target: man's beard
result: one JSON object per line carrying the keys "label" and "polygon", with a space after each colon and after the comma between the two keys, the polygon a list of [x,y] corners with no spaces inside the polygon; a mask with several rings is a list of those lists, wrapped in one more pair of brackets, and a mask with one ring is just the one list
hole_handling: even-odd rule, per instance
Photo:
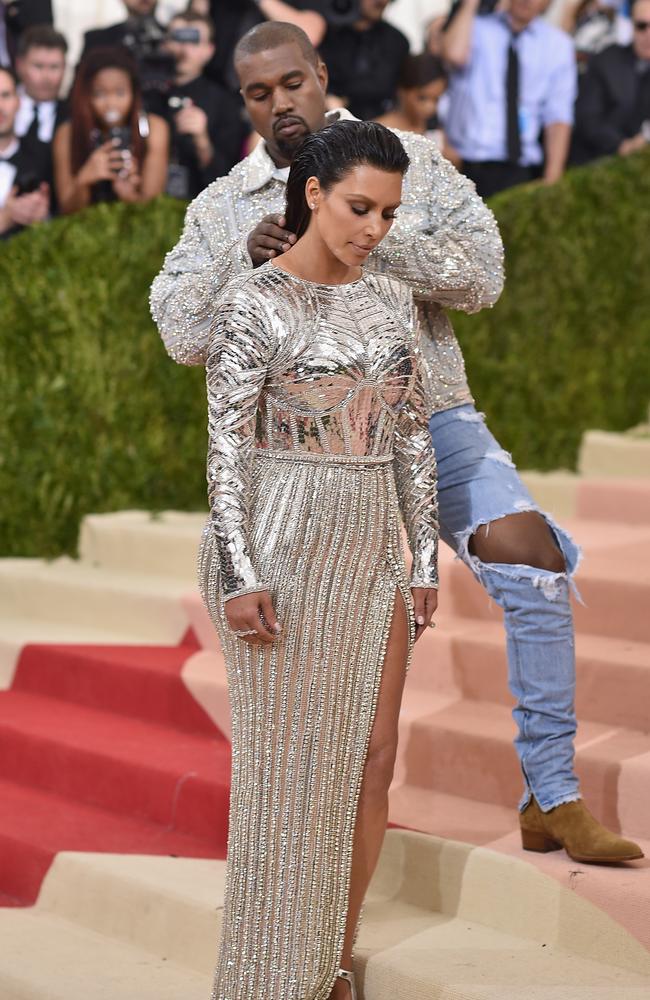
{"label": "man's beard", "polygon": [[277,136],[275,137],[276,146],[283,159],[291,162],[307,137],[312,133],[308,130],[292,139],[283,139]]}

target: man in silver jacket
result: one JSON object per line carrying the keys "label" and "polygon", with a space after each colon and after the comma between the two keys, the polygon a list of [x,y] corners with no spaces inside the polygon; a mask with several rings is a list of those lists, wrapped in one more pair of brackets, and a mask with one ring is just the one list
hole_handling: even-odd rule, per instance
{"label": "man in silver jacket", "polygon": [[[403,200],[391,232],[369,259],[367,266],[402,279],[413,289],[417,304],[431,420],[430,428],[438,464],[441,537],[453,548],[505,613],[510,687],[516,699],[517,749],[526,786],[519,807],[523,846],[539,851],[563,846],[576,861],[607,862],[643,856],[638,846],[607,831],[585,808],[574,769],[575,709],[575,661],[570,585],[580,554],[569,536],[536,507],[508,455],[494,439],[476,409],[466,379],[462,354],[445,309],[473,312],[496,303],[503,286],[503,248],[494,217],[469,182],[440,154],[434,143],[421,135],[398,133],[412,161],[404,183]],[[262,140],[248,157],[202,192],[189,207],[182,236],[152,285],[151,310],[170,356],[182,364],[203,364],[217,297],[228,279],[289,249],[296,237],[284,229],[285,186],[292,157],[305,136],[336,117],[351,117],[345,110],[326,112],[327,70],[303,32],[293,25],[269,21],[252,29],[238,44],[235,59],[247,111]]]}

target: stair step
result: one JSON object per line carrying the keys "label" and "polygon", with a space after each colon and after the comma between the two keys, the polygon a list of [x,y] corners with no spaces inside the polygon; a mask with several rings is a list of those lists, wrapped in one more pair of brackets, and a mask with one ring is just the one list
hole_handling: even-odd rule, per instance
{"label": "stair step", "polygon": [[214,838],[202,840],[158,825],[71,800],[46,791],[30,788],[0,779],[0,800],[3,804],[0,819],[0,886],[13,905],[29,905],[37,898],[43,879],[53,860],[60,851],[94,851],[174,855],[186,857],[221,857],[225,852],[225,845]]}
{"label": "stair step", "polygon": [[650,479],[619,479],[603,479],[577,480],[578,484],[576,495],[576,517],[644,526],[650,525]]}
{"label": "stair step", "polygon": [[[157,955],[75,925],[64,919],[45,912],[7,910],[0,913],[0,934],[4,943],[0,960],[0,994],[4,1000],[180,1000],[203,1000],[209,995],[210,977],[176,964],[163,955]],[[35,962],[35,947],[39,953]]]}
{"label": "stair step", "polygon": [[390,821],[399,826],[449,840],[461,842],[496,850],[531,866],[556,880],[559,885],[579,895],[601,909],[639,940],[650,956],[650,920],[648,916],[648,901],[650,894],[650,841],[637,838],[647,860],[619,866],[576,865],[563,850],[544,854],[522,851],[517,809],[476,801],[419,787],[404,784],[392,786],[390,794]]}
{"label": "stair step", "polygon": [[620,434],[601,431],[588,431],[583,436],[579,456],[578,467],[582,477],[650,478],[650,435],[638,436],[631,434]]}
{"label": "stair step", "polygon": [[214,734],[214,725],[203,709],[191,695],[182,679],[183,664],[197,651],[198,646],[107,646],[32,644],[23,649],[16,671],[12,690],[45,696],[158,723],[197,733]]}
{"label": "stair step", "polygon": [[[577,675],[576,706],[578,718],[643,732],[650,732],[650,643],[640,643],[625,639],[579,633],[576,637],[576,661]],[[489,701],[512,706],[515,702],[507,687],[507,661],[504,630],[501,623],[493,622],[468,623],[466,619],[452,619],[442,622],[435,639],[448,639],[451,645],[454,682],[464,698],[480,701]],[[435,673],[436,665],[433,658],[430,674]]]}
{"label": "stair step", "polygon": [[83,627],[101,628],[111,632],[123,632],[126,642],[131,635],[153,643],[180,643],[188,627],[188,622],[181,600],[188,584],[175,578],[99,569],[64,557],[51,562],[34,559],[0,559],[0,586],[3,596],[3,616],[10,618],[14,616],[22,618],[36,617],[41,621],[70,622]]}
{"label": "stair step", "polygon": [[80,559],[85,563],[109,569],[139,573],[168,575],[184,579],[192,585],[196,584],[197,568],[197,555],[201,534],[207,519],[207,513],[164,512],[154,517],[146,511],[122,511],[108,514],[88,515],[82,521],[79,544]]}
{"label": "stair step", "polygon": [[[517,802],[521,794],[522,782],[518,761],[512,747],[514,723],[507,708],[497,704],[463,700],[407,722],[401,735],[406,747],[403,752],[404,782],[417,787],[432,789],[475,800],[508,807]],[[631,788],[639,789],[644,781],[650,782],[650,737],[646,734],[603,726],[599,723],[585,722],[578,729],[576,768],[585,798],[604,824],[617,831],[623,821],[626,834],[650,837],[650,810],[646,804],[647,796],[630,795]],[[625,791],[624,807],[619,800],[622,787]]]}
{"label": "stair step", "polygon": [[215,732],[214,737],[195,735],[154,724],[27,693],[11,691],[0,693],[0,776],[105,808],[164,825],[173,824],[174,829],[200,837],[213,837],[219,846],[224,843],[228,807],[230,774],[229,745]]}

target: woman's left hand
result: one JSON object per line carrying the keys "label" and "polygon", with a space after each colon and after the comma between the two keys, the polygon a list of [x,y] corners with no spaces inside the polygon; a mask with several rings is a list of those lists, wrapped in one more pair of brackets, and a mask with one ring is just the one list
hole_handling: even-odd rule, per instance
{"label": "woman's left hand", "polygon": [[416,627],[415,640],[416,642],[431,623],[433,615],[437,608],[438,596],[437,590],[432,588],[411,588],[411,593],[413,598]]}

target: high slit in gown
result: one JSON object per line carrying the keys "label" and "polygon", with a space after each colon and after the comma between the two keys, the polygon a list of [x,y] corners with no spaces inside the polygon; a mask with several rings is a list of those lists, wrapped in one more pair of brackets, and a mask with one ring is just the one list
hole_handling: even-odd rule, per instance
{"label": "high slit in gown", "polygon": [[[344,942],[357,803],[373,723],[396,593],[404,599],[410,626],[409,656],[415,630],[410,587],[437,587],[437,540],[436,469],[423,402],[411,291],[392,277],[368,274],[349,284],[331,286],[304,281],[270,263],[232,280],[216,307],[207,366],[209,424],[208,487],[211,514],[202,539],[199,570],[202,595],[219,634],[227,666],[232,718],[232,777],[225,908],[212,1000],[325,1000],[333,987]],[[223,610],[228,599],[262,590],[269,590],[283,631],[273,645],[251,646],[231,631]],[[414,566],[409,580],[401,551],[400,512],[407,531]]]}

